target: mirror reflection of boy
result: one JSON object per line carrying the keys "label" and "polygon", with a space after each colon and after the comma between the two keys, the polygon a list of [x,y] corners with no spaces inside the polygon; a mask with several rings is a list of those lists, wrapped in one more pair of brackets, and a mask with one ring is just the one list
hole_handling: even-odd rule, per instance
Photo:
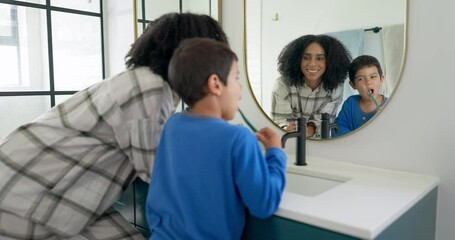
{"label": "mirror reflection of boy", "polygon": [[375,57],[367,55],[361,55],[352,61],[349,68],[349,82],[352,88],[358,91],[359,94],[350,96],[343,104],[342,108],[335,121],[338,128],[338,134],[336,131],[332,131],[332,137],[342,135],[350,132],[358,128],[371,119],[377,112],[380,107],[385,103],[388,98],[379,93],[384,79],[383,71],[379,62]]}
{"label": "mirror reflection of boy", "polygon": [[[277,210],[285,184],[286,155],[281,148],[280,136],[268,128],[263,128],[254,134],[245,127],[227,123],[235,117],[241,95],[237,58],[228,45],[208,39],[194,38],[183,42],[174,53],[169,66],[169,79],[172,87],[189,107],[188,111],[175,114],[166,122],[157,151],[146,203],[146,213],[149,227],[153,232],[152,239],[240,239],[244,227],[247,209],[251,215],[261,218],[269,217]],[[258,140],[266,147],[265,157],[259,146]]]}

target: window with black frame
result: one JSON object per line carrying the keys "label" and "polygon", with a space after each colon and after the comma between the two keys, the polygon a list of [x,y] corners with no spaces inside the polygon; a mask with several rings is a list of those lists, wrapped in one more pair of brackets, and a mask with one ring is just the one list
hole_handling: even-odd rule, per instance
{"label": "window with black frame", "polygon": [[104,79],[104,57],[102,0],[83,1],[79,0],[70,1],[62,0],[38,0],[16,1],[0,0],[0,110],[1,114],[0,139],[22,124],[32,120],[67,98],[76,92]]}

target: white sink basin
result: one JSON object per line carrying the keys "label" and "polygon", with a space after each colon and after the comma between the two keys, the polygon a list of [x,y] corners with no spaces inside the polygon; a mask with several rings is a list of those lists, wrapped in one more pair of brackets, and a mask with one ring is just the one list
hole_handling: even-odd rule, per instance
{"label": "white sink basin", "polygon": [[286,186],[285,191],[286,191],[306,196],[316,196],[333,188],[351,179],[345,177],[323,174],[315,172],[292,169],[288,168],[286,174]]}

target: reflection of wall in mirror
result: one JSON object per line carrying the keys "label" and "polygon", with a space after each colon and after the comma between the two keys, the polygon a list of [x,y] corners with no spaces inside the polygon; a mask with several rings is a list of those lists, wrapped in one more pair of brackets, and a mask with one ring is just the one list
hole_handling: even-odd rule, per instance
{"label": "reflection of wall in mirror", "polygon": [[[320,34],[348,30],[387,26],[397,24],[404,24],[405,18],[405,1],[387,0],[372,0],[366,1],[344,0],[329,0],[313,1],[291,0],[278,1],[266,0],[246,0],[247,46],[247,56],[248,74],[252,89],[256,98],[266,113],[270,114],[271,102],[271,92],[274,83],[279,76],[277,69],[277,57],[284,46],[297,37],[307,34]],[[365,37],[364,54],[374,55],[383,63],[382,50],[370,47],[381,41],[381,33],[377,34],[367,31]],[[272,20],[277,13],[281,17],[276,21]]]}

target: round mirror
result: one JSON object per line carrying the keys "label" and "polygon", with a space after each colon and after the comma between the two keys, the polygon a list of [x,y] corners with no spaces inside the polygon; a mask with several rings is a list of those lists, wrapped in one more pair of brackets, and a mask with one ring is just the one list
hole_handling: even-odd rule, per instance
{"label": "round mirror", "polygon": [[[278,57],[285,46],[294,40],[305,35],[328,35],[337,39],[346,47],[353,59],[363,55],[371,55],[379,61],[384,77],[378,92],[389,102],[399,81],[404,64],[406,50],[407,0],[368,0],[364,1],[348,0],[322,0],[318,1],[298,0],[285,0],[281,1],[265,0],[244,0],[245,38],[244,54],[249,86],[254,98],[264,114],[274,123],[280,127],[278,123],[273,121],[272,110],[272,97],[274,86],[281,76],[278,70]],[[360,94],[352,85],[347,77],[342,84],[342,99],[334,111],[338,117],[345,101],[351,96]],[[335,128],[329,130],[329,135],[322,136],[320,128],[311,139],[332,138],[336,135],[333,130],[336,129],[335,116],[328,125]],[[373,115],[362,123],[361,127],[363,127],[378,115],[386,104],[377,103]],[[337,136],[345,136],[361,128],[357,128],[348,134]],[[314,112],[312,116],[319,114],[323,112]],[[317,119],[322,120],[321,115]]]}

